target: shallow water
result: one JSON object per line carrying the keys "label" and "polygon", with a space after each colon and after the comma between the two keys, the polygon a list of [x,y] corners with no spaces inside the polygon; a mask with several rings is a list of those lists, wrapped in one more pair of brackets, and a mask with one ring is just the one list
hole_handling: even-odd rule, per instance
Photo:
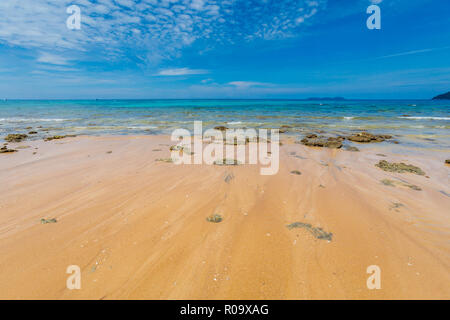
{"label": "shallow water", "polygon": [[71,101],[0,101],[0,136],[12,133],[26,133],[30,127],[39,132],[35,139],[54,134],[101,135],[115,135],[170,134],[175,128],[184,128],[192,130],[194,121],[203,121],[203,128],[207,129],[218,125],[225,125],[231,128],[278,128],[285,124],[292,127],[287,134],[302,135],[307,132],[322,131],[331,134],[345,134],[353,131],[366,130],[375,133],[392,134],[398,141],[407,146],[423,148],[444,149],[450,148],[450,101],[412,100],[355,100],[333,101],[275,100],[123,100]]}

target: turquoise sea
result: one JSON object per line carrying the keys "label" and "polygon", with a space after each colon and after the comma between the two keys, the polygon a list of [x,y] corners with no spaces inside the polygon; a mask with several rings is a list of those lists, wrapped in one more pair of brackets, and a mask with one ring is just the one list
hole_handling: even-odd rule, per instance
{"label": "turquoise sea", "polygon": [[355,131],[364,130],[374,133],[382,133],[394,135],[395,139],[407,145],[427,148],[450,149],[450,101],[412,100],[344,100],[340,101],[274,100],[110,100],[72,101],[53,100],[49,101],[27,100],[0,101],[0,137],[12,133],[26,133],[32,129],[40,133],[32,138],[37,139],[50,135],[72,134],[81,135],[133,135],[170,134],[174,128],[192,129],[194,121],[203,121],[204,130],[221,124],[231,128],[280,128],[283,124],[293,127],[286,134],[301,136],[310,132],[322,132],[328,134],[344,134]]}

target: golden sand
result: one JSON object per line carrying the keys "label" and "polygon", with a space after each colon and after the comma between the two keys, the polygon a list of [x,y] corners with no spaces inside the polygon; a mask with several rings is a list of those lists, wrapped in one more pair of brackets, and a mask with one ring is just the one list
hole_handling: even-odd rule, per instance
{"label": "golden sand", "polygon": [[[31,146],[13,154],[0,154],[0,299],[398,299],[450,299],[450,206],[449,167],[443,164],[444,156],[405,156],[388,153],[382,158],[375,146],[360,152],[311,148],[286,142],[281,148],[280,172],[273,176],[262,176],[255,165],[224,166],[176,165],[154,160],[170,158],[168,137],[80,137],[48,142],[39,141],[16,144]],[[386,172],[374,166],[382,159],[415,164],[430,177]],[[81,290],[66,289],[66,270],[69,265],[79,265],[82,271]],[[381,290],[369,290],[366,285],[367,267],[375,264],[381,268]],[[332,234],[332,241],[317,238],[308,228],[287,228],[296,221]],[[207,222],[207,218],[216,213],[224,219],[218,223]],[[398,182],[392,185],[381,184],[383,178]],[[41,219],[56,219],[57,223],[41,223]],[[403,185],[417,185],[421,191],[408,188]],[[290,173],[297,170],[302,174]]]}

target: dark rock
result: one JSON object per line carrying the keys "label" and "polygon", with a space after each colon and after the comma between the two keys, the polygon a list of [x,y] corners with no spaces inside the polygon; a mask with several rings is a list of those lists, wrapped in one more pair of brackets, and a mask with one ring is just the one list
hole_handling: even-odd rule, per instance
{"label": "dark rock", "polygon": [[366,132],[361,132],[347,137],[347,139],[354,142],[365,143],[382,142],[386,140],[388,140],[392,138],[392,136],[388,135],[374,135],[370,133]]}
{"label": "dark rock", "polygon": [[213,129],[221,131],[226,131],[230,128],[228,128],[224,126],[217,126]]}
{"label": "dark rock", "polygon": [[290,172],[292,174],[299,175],[303,174],[301,172],[297,170],[294,170]]}
{"label": "dark rock", "polygon": [[9,149],[5,146],[1,148],[0,149],[0,154],[5,153],[12,153],[17,152],[17,150]]}
{"label": "dark rock", "polygon": [[342,145],[342,140],[339,136],[338,138],[332,137],[327,138],[323,137],[318,137],[314,138],[305,138],[300,142],[304,145],[312,147],[316,147],[337,148],[341,148],[343,144]]}
{"label": "dark rock", "polygon": [[35,131],[31,131],[27,134],[34,135],[32,134],[37,134],[39,133]]}
{"label": "dark rock", "polygon": [[385,171],[392,172],[403,173],[407,172],[409,173],[413,173],[419,175],[425,175],[424,171],[418,167],[411,165],[410,165],[403,163],[389,163],[389,162],[385,160],[381,160],[378,164],[374,165]]}
{"label": "dark rock", "polygon": [[445,162],[446,164],[450,164],[450,159],[446,159]]}

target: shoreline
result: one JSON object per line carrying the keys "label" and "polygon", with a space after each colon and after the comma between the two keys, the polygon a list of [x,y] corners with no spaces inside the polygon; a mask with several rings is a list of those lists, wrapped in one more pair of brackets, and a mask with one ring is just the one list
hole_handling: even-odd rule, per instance
{"label": "shoreline", "polygon": [[[0,155],[0,178],[7,183],[0,185],[0,298],[7,299],[339,299],[450,299],[449,283],[450,193],[448,186],[449,166],[444,164],[445,154],[438,155],[434,152],[416,155],[395,154],[376,144],[367,145],[360,152],[312,148],[286,141],[280,148],[280,172],[273,176],[260,176],[259,166],[245,165],[231,166],[177,165],[154,161],[169,156],[169,147],[174,144],[167,136],[84,136],[46,142],[39,140],[22,142],[11,146],[30,145],[16,153]],[[390,173],[374,166],[381,160],[414,164],[424,170],[428,177],[407,173]],[[70,291],[66,287],[66,267],[79,264],[82,271],[82,289]],[[379,264],[382,273],[381,290],[368,290],[366,267]],[[331,240],[318,238],[310,231],[319,229],[332,234]],[[219,223],[209,223],[206,218],[217,213],[224,219]],[[40,219],[56,219],[57,223],[41,224]],[[382,184],[383,179],[393,181],[393,185]],[[421,187],[420,191],[411,189],[410,185]],[[301,227],[287,228],[294,223]]]}

